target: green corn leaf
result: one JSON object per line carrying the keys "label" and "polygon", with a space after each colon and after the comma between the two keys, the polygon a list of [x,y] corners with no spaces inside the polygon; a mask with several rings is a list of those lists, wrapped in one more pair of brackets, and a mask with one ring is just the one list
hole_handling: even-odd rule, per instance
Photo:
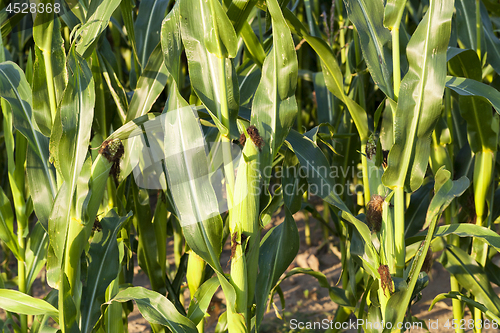
{"label": "green corn leaf", "polygon": [[93,51],[100,35],[107,27],[111,16],[122,0],[95,0],[90,3],[90,6],[86,15],[86,20],[79,33],[79,39],[77,43],[76,50],[83,58],[88,58]]}
{"label": "green corn leaf", "polygon": [[[68,59],[68,71],[70,74],[67,87],[64,93],[52,130],[50,148],[55,167],[62,176],[64,180],[71,183],[71,190],[74,190],[77,177],[79,175],[87,154],[87,148],[90,141],[90,132],[93,120],[95,99],[94,88],[94,82],[91,71],[86,61],[76,54],[73,49]],[[69,154],[72,158],[67,158]]]}
{"label": "green corn leaf", "polygon": [[0,188],[0,238],[7,246],[18,259],[20,259],[19,255],[18,246],[17,240],[13,230],[14,215],[12,209],[11,203],[7,196],[5,195],[4,190]]}
{"label": "green corn leaf", "polygon": [[217,291],[220,284],[217,277],[213,277],[202,284],[196,291],[189,305],[187,316],[195,325],[202,321],[209,306],[212,298],[216,291]]}
{"label": "green corn leaf", "polygon": [[328,203],[333,205],[343,211],[342,217],[354,225],[364,241],[364,252],[367,256],[362,258],[368,266],[372,275],[378,277],[379,258],[377,253],[371,242],[371,233],[367,225],[352,215],[352,214],[345,204],[338,196],[335,189],[337,184],[335,184],[329,174],[330,166],[326,158],[320,148],[310,139],[293,130],[291,130],[286,140],[287,140],[290,149],[294,152],[305,171],[308,178],[309,186],[308,190],[319,196]]}
{"label": "green corn leaf", "polygon": [[341,306],[348,308],[353,308],[352,302],[349,298],[347,290],[340,288],[331,286],[329,281],[323,273],[313,270],[309,268],[304,268],[296,267],[286,273],[285,277],[279,281],[279,283],[277,286],[282,283],[285,279],[298,274],[305,274],[315,278],[318,282],[320,286],[329,290],[329,295],[332,301]]}
{"label": "green corn leaf", "polygon": [[102,231],[95,234],[90,245],[88,253],[89,261],[87,282],[82,291],[81,328],[81,332],[91,332],[100,315],[100,306],[105,300],[105,293],[108,286],[116,277],[121,267],[119,256],[119,250],[116,238],[119,231],[124,223],[132,216],[131,211],[127,216],[119,217],[114,210],[110,210],[106,216],[101,221]]}
{"label": "green corn leaf", "polygon": [[[236,297],[234,289],[224,275],[219,260],[222,247],[223,225],[219,210],[218,201],[211,183],[208,178],[209,172],[208,159],[206,155],[204,137],[199,123],[191,107],[187,106],[181,108],[169,110],[164,116],[164,130],[165,164],[168,177],[168,185],[174,201],[177,215],[183,229],[185,240],[192,250],[209,264],[215,271],[230,306],[233,312]],[[241,321],[232,323],[236,327],[245,326],[242,317]],[[180,96],[179,99],[183,104],[187,104]]]}
{"label": "green corn leaf", "polygon": [[146,114],[150,109],[164,88],[166,84],[168,76],[168,72],[163,62],[163,57],[160,43],[159,43],[151,54],[148,62],[137,82],[137,86],[129,106],[127,113],[126,122],[130,121]]}
{"label": "green corn leaf", "polygon": [[247,22],[247,19],[251,13],[255,5],[259,1],[255,0],[238,0],[236,1],[231,1],[228,5],[228,1],[223,1],[228,7],[227,11],[227,15],[233,25],[236,33],[238,35],[243,32],[245,26]]}
{"label": "green corn leaf", "polygon": [[41,13],[37,18],[33,30],[33,36],[35,43],[35,61],[33,71],[33,112],[37,123],[40,129],[45,136],[50,136],[53,121],[55,117],[56,107],[62,96],[66,85],[67,77],[67,73],[65,64],[66,60],[66,55],[64,49],[64,42],[60,33],[61,25],[59,20],[50,18],[48,13]]}
{"label": "green corn leaf", "polygon": [[28,183],[34,204],[34,208],[38,218],[46,228],[52,202],[56,194],[57,190],[53,172],[48,164],[48,142],[47,138],[43,136],[36,123],[32,110],[32,93],[24,74],[17,64],[8,61],[0,64],[0,96],[10,104],[12,113],[14,126],[28,141],[27,165]]}
{"label": "green corn leaf", "polygon": [[10,312],[29,315],[41,315],[48,314],[54,317],[57,317],[59,313],[57,309],[50,304],[44,300],[35,298],[18,291],[14,290],[6,289],[0,289],[0,308]]}
{"label": "green corn leaf", "polygon": [[[434,237],[444,237],[451,234],[456,235],[460,237],[473,237],[478,239],[482,241],[495,249],[500,253],[500,235],[488,228],[474,224],[460,223],[461,224],[456,224],[440,226],[435,232]],[[412,237],[407,239],[407,244],[409,245],[419,241],[423,239],[427,233],[427,231],[423,231]]]}
{"label": "green corn leaf", "polygon": [[326,85],[329,90],[346,105],[359,133],[362,142],[366,142],[369,135],[367,115],[361,106],[344,93],[343,75],[331,48],[326,42],[319,38],[309,35],[305,27],[294,14],[285,8],[283,13],[288,25],[292,32],[305,39],[318,55],[320,57]]}
{"label": "green corn leaf", "polygon": [[[262,68],[266,55],[261,43],[255,34],[252,28],[248,22],[244,22],[241,31],[241,36],[244,42],[249,53],[249,55],[258,67]],[[231,5],[232,6],[233,2]]]}
{"label": "green corn leaf", "polygon": [[[70,224],[80,223],[76,220],[70,220],[76,217],[72,210],[74,204],[73,197],[87,154],[93,117],[95,98],[93,77],[87,62],[83,59],[72,49],[68,62],[68,71],[71,75],[55,120],[51,137],[51,151],[55,164],[64,181],[56,197],[49,221],[49,232],[51,245],[54,249],[54,253],[60,263],[63,258],[63,252],[66,245]],[[70,240],[67,246],[72,246]]]}
{"label": "green corn leaf", "polygon": [[[182,17],[189,17],[187,24],[182,28],[183,39],[185,42],[186,52],[188,49],[192,50],[193,45],[187,45],[198,41],[205,51],[213,54],[220,58],[235,58],[237,50],[237,37],[233,27],[219,1],[198,1],[186,1],[181,4],[181,9]],[[190,22],[190,19],[198,21]]]}
{"label": "green corn leaf", "polygon": [[484,36],[486,44],[486,60],[495,70],[498,74],[500,71],[500,41],[494,32],[490,18],[487,9],[481,1],[481,7],[480,14],[481,12],[482,32]]}
{"label": "green corn leaf", "polygon": [[[297,105],[295,94],[298,72],[298,64],[293,41],[290,30],[287,25],[277,1],[271,0],[266,3],[272,18],[273,32],[273,45],[271,50],[264,61],[261,79],[253,100],[251,122],[258,130],[264,142],[259,160],[261,171],[272,163],[293,124],[297,110]],[[268,184],[269,172],[263,172],[264,184]]]}
{"label": "green corn leaf", "polygon": [[137,46],[135,35],[133,16],[133,10],[132,3],[135,7],[135,2],[132,0],[122,0],[120,3],[120,9],[125,27],[127,31],[127,35],[133,51],[134,57],[139,65],[139,66],[143,65],[139,62]]}
{"label": "green corn leaf", "polygon": [[482,304],[497,317],[500,316],[500,300],[492,288],[491,284],[483,270],[472,257],[462,250],[452,245],[448,245],[441,258],[440,259],[441,264],[445,267],[450,274],[456,278],[461,286],[472,293],[475,297],[476,301]]}
{"label": "green corn leaf", "polygon": [[168,71],[177,85],[180,83],[181,65],[182,42],[181,35],[180,2],[177,2],[168,14],[163,21],[161,31],[161,44],[163,53],[164,63]]}
{"label": "green corn leaf", "polygon": [[455,181],[450,180],[452,174],[443,167],[436,173],[434,189],[436,193],[430,203],[427,213],[424,228],[429,227],[427,235],[412,263],[408,272],[409,273],[404,275],[409,277],[408,286],[406,289],[397,292],[391,296],[388,302],[385,315],[385,319],[393,323],[402,322],[414,291],[418,278],[420,272],[435,231],[438,220],[441,215],[451,202],[455,198],[463,194],[465,190],[469,187],[469,181],[465,176]]}
{"label": "green corn leaf", "polygon": [[289,210],[285,207],[285,220],[279,226],[275,227],[267,232],[263,240],[261,241],[259,257],[259,273],[257,279],[257,288],[255,293],[257,309],[256,316],[256,326],[258,330],[266,310],[266,306],[270,291],[274,288],[280,277],[286,270],[295,257],[298,252],[300,244],[298,230],[292,215]]}
{"label": "green corn leaf", "polygon": [[459,77],[447,76],[446,81],[446,86],[456,92],[462,96],[477,96],[488,101],[500,115],[500,92],[494,88],[490,86],[480,82],[471,79],[463,78]]}
{"label": "green corn leaf", "polygon": [[[456,21],[458,36],[458,40],[463,44],[466,49],[477,51],[476,17],[476,2],[468,0],[455,0],[456,16]],[[485,45],[484,37],[482,33],[481,40],[481,45]],[[482,53],[481,58],[484,53],[484,48],[481,53]]]}
{"label": "green corn leaf", "polygon": [[150,210],[149,197],[147,191],[143,189],[139,189],[135,184],[132,187],[133,200],[135,211],[134,217],[135,221],[134,226],[136,226],[139,237],[139,243],[137,251],[138,262],[143,271],[146,273],[150,280],[152,289],[162,294],[166,294],[166,288],[165,273],[162,269],[157,252],[156,248],[163,245],[157,242],[157,239],[155,233],[155,227],[153,223]]}
{"label": "green corn leaf", "polygon": [[286,193],[283,196],[284,205],[285,204],[292,214],[294,214],[300,210],[302,205],[302,196],[305,191],[307,187],[307,182],[305,178],[301,177],[299,173],[300,169],[300,164],[296,156],[289,150],[287,150],[283,164],[282,190]]}
{"label": "green corn leaf", "polygon": [[431,1],[428,10],[412,37],[407,48],[407,55],[410,67],[409,71],[402,80],[399,100],[395,115],[395,133],[394,144],[390,151],[388,159],[388,167],[382,178],[384,185],[390,188],[403,187],[409,192],[413,192],[421,186],[427,168],[430,152],[430,135],[441,112],[441,105],[446,76],[446,53],[451,31],[451,17],[453,13],[453,2],[448,0]]}
{"label": "green corn leaf", "polygon": [[160,41],[160,34],[161,24],[166,12],[169,1],[167,0],[145,0],[140,2],[138,14],[134,26],[134,31],[137,55],[139,59],[139,64],[146,65],[149,58]]}
{"label": "green corn leaf", "polygon": [[31,231],[28,240],[25,256],[26,266],[26,270],[27,274],[26,277],[27,289],[30,290],[30,289],[41,270],[45,266],[46,260],[49,237],[47,233],[43,228],[39,221]]}
{"label": "green corn leaf", "polygon": [[[436,296],[433,300],[428,310],[430,312],[436,303],[447,298],[451,298],[460,300],[468,305],[476,308],[480,310],[488,317],[496,322],[500,322],[500,317],[496,315],[482,304],[475,301],[457,292],[451,292],[449,293],[443,293]],[[484,328],[484,323],[483,326]]]}
{"label": "green corn leaf", "polygon": [[410,200],[410,204],[405,213],[405,237],[409,237],[414,235],[422,229],[425,222],[425,216],[422,212],[427,210],[430,203],[431,197],[431,193],[433,189],[433,183],[429,181],[412,194]]}
{"label": "green corn leaf", "polygon": [[165,163],[169,181],[169,185],[186,239],[191,248],[213,267],[217,269],[220,265],[218,260],[221,250],[222,220],[218,212],[218,202],[209,178],[208,160],[205,154],[205,145],[201,128],[192,109],[188,106],[182,109],[168,111],[165,117],[165,142]]}
{"label": "green corn leaf", "polygon": [[354,24],[359,35],[360,39],[362,52],[369,71],[374,81],[389,98],[394,99],[394,93],[392,87],[392,57],[387,45],[391,40],[391,34],[388,29],[384,27],[384,5],[382,0],[344,0],[349,18]]}
{"label": "green corn leaf", "polygon": [[133,299],[142,315],[148,322],[165,326],[175,333],[196,333],[198,332],[194,323],[189,319],[179,313],[171,302],[164,296],[156,292],[148,290],[142,287],[132,287],[121,291],[108,303],[115,302],[127,302]]}
{"label": "green corn leaf", "polygon": [[[138,80],[136,89],[130,102],[126,116],[125,123],[127,123],[146,114],[151,108],[164,89],[169,75],[163,61],[163,56],[160,43],[158,44],[151,55],[147,64]],[[120,173],[120,179],[122,180],[126,178],[135,166],[130,163],[130,150],[126,148],[130,145],[133,146],[135,138],[129,142],[125,142],[126,149],[122,165],[124,166]]]}
{"label": "green corn leaf", "polygon": [[67,275],[62,271],[60,279],[62,280],[60,284],[58,299],[59,317],[59,325],[63,327],[64,333],[80,333],[77,321],[78,312],[76,306],[75,301],[72,296],[71,291],[70,284]]}
{"label": "green corn leaf", "polygon": [[[180,6],[182,40],[188,62],[189,75],[192,86],[197,95],[205,106],[224,124],[230,127],[230,132],[236,137],[237,130],[236,121],[239,104],[239,93],[237,77],[233,62],[226,57],[235,57],[237,49],[237,39],[233,28],[226,15],[222,10],[218,1],[213,0],[205,1],[198,0],[194,1],[181,1]],[[218,8],[215,14],[212,9]],[[220,35],[223,31],[228,35]],[[228,113],[224,115],[226,108]]]}
{"label": "green corn leaf", "polygon": [[[475,51],[467,50],[453,57],[449,62],[450,72],[455,76],[460,76],[459,80],[465,77],[471,85],[475,81],[480,87],[481,94],[477,94],[466,96],[459,92],[460,109],[460,113],[467,123],[467,130],[469,143],[473,152],[477,153],[486,149],[492,151],[496,151],[498,133],[499,131],[498,116],[493,115],[488,101],[496,98],[500,103],[500,92],[493,88],[480,82],[482,78],[481,64]],[[487,100],[483,97],[486,91],[490,91],[492,96]],[[465,84],[457,83],[463,87]],[[449,78],[446,86],[449,86]],[[452,88],[455,92],[457,88]]]}

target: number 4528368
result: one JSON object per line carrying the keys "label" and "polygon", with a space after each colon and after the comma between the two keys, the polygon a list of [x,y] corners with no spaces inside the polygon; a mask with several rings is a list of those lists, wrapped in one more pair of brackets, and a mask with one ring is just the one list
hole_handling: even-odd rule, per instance
{"label": "number 4528368", "polygon": [[452,320],[447,320],[444,326],[444,328],[453,329],[458,329],[456,328],[465,329],[472,329],[479,328],[490,329],[488,328],[498,329],[499,325],[495,320],[491,321],[487,319],[474,321],[474,319],[467,319],[469,320],[464,319],[458,320],[454,319]]}
{"label": "number 4528368", "polygon": [[46,4],[42,3],[37,4],[35,3],[10,3],[6,8],[6,12],[15,14],[20,13],[26,13],[24,14],[33,13],[31,14],[40,13],[59,13],[61,10],[61,5],[58,3],[53,4],[49,3]]}

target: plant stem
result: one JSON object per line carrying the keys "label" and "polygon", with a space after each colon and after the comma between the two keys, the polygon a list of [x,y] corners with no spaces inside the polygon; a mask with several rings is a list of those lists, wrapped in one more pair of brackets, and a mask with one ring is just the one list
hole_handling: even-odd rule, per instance
{"label": "plant stem", "polygon": [[345,29],[344,25],[345,23],[342,11],[343,9],[343,5],[342,1],[339,1],[338,5],[337,3],[338,13],[339,34],[339,43],[341,58],[341,64],[345,64],[346,62],[345,37]]}
{"label": "plant stem", "polygon": [[[460,322],[463,318],[462,302],[457,299],[452,299],[453,314],[453,318]],[[448,209],[445,210],[445,216],[446,224],[450,224],[457,223],[453,218],[455,210],[455,202],[453,201]],[[460,286],[457,279],[452,275],[450,275],[450,292],[460,292]],[[455,235],[449,235],[448,241],[455,246],[459,246],[459,237]],[[458,324],[455,329],[455,333],[464,333],[464,331]]]}
{"label": "plant stem", "polygon": [[396,262],[396,277],[403,277],[403,275],[405,264],[405,246],[404,231],[405,223],[404,219],[405,207],[405,193],[403,187],[396,187],[394,191],[395,191],[395,224],[394,228],[395,240]]}
{"label": "plant stem", "polygon": [[[24,235],[23,237],[25,231],[23,223],[18,222],[18,235],[17,233],[18,238],[19,252],[20,260],[18,260],[18,285],[19,291],[26,294],[27,293],[26,278],[25,253],[26,241]],[[27,321],[27,315],[20,314],[20,318],[21,332],[28,332]]]}

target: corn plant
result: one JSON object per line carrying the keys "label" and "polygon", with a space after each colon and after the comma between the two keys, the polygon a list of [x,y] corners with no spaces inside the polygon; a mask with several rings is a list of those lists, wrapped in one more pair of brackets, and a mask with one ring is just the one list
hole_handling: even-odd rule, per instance
{"label": "corn plant", "polygon": [[[500,321],[500,301],[490,283],[498,284],[498,267],[492,259],[500,247],[495,223],[500,215],[496,153],[498,145],[500,102],[498,87],[499,60],[498,5],[488,0],[371,1],[361,0],[310,1],[152,0],[89,0],[69,1],[1,1],[0,93],[3,125],[1,166],[0,233],[3,263],[0,278],[0,307],[6,311],[6,321],[0,321],[1,331],[125,332],[133,301],[155,332],[205,332],[209,305],[219,286],[225,296],[225,308],[217,319],[216,332],[258,332],[276,293],[282,297],[281,282],[294,274],[313,275],[337,305],[334,322],[347,322],[352,314],[365,322],[365,332],[405,331],[400,323],[423,322],[410,312],[428,283],[432,252],[442,251],[439,261],[450,274],[451,290],[435,298],[432,304],[452,297],[454,319],[463,321],[467,305],[479,333],[485,320]],[[320,272],[301,268],[287,269],[299,251],[300,238],[294,215],[301,210],[305,215],[305,243],[311,245],[309,214],[321,222],[324,246],[337,246],[342,256],[341,286],[335,286]],[[51,290],[44,299],[33,297],[33,284],[42,271]],[[151,289],[133,285],[134,257],[149,280]],[[322,215],[306,200],[312,195],[322,198]],[[173,240],[174,265],[168,262],[166,243]],[[364,189],[356,194],[337,190],[350,185]],[[228,263],[220,262],[225,244],[231,249]],[[285,217],[282,223],[267,230],[277,213]],[[8,261],[16,259],[17,269],[9,269]],[[387,323],[376,329],[369,322]],[[189,289],[189,301],[184,299],[184,289]]]}

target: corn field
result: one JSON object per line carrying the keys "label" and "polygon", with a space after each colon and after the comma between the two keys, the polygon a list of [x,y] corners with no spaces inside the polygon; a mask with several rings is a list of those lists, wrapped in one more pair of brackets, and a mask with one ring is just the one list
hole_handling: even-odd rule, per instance
{"label": "corn field", "polygon": [[[499,142],[500,83],[500,3],[491,0],[55,0],[0,0],[0,122],[0,332],[33,333],[56,332],[128,332],[129,315],[136,307],[153,332],[219,332],[240,333],[263,332],[263,322],[287,309],[282,281],[297,275],[309,275],[335,305],[331,324],[320,331],[341,333],[354,320],[358,332],[405,332],[414,322],[433,332],[497,332],[500,321],[500,267],[497,253],[500,249],[500,162],[496,159]],[[425,317],[412,315],[412,308],[435,281],[430,273],[433,263],[449,272],[449,289],[436,296],[429,307],[451,298],[452,325],[432,331]],[[302,242],[310,246],[316,220],[327,256],[339,253],[342,270],[337,282],[320,271],[292,265]],[[223,294],[220,313],[208,324],[215,293]],[[148,288],[133,284],[139,271],[148,277]],[[282,320],[288,332],[317,332],[307,328],[293,329],[288,317]]]}

